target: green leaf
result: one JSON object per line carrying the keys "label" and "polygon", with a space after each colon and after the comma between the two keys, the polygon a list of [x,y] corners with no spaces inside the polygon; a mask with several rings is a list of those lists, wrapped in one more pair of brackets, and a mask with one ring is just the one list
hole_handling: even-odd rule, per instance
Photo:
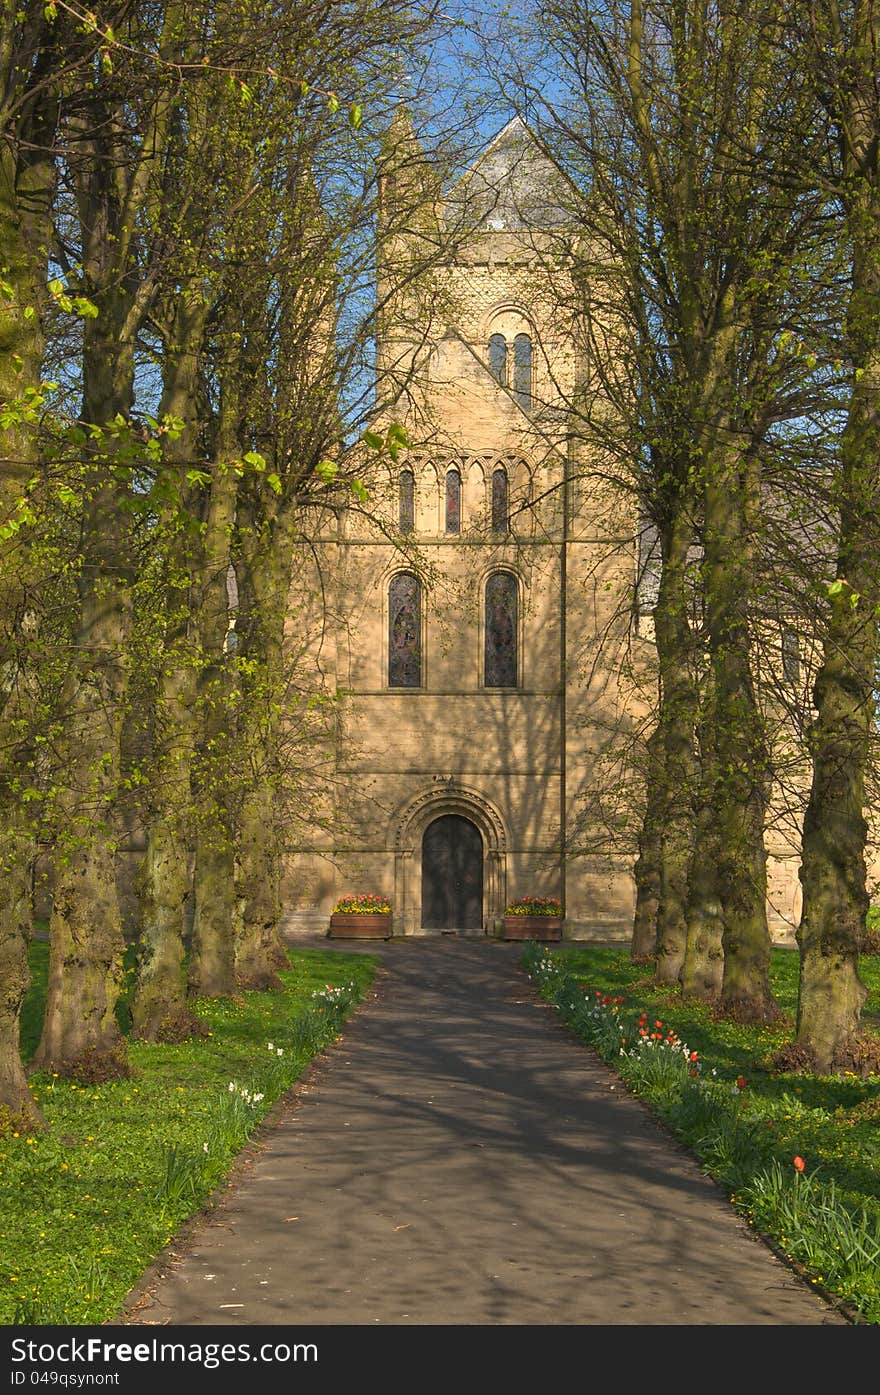
{"label": "green leaf", "polygon": [[368,447],[376,451],[382,451],[384,444],[382,437],[371,431],[364,431],[361,439]]}
{"label": "green leaf", "polygon": [[362,124],[363,118],[363,112],[361,106],[356,103],[352,103],[349,112],[349,122],[354,130],[359,130]]}
{"label": "green leaf", "polygon": [[267,474],[267,482],[269,486],[276,495],[280,495],[282,492],[282,483],[280,478],[276,473]]}
{"label": "green leaf", "polygon": [[265,472],[266,466],[265,458],[259,453],[254,451],[248,451],[242,458],[243,463],[250,466],[251,468],[260,473]]}
{"label": "green leaf", "polygon": [[57,11],[56,4],[51,2],[44,6],[44,16],[47,21],[54,22],[57,16]]}
{"label": "green leaf", "polygon": [[338,466],[335,462],[328,460],[324,460],[317,463],[315,467],[315,473],[319,479],[326,483],[332,482],[336,477],[338,473]]}
{"label": "green leaf", "polygon": [[846,583],[842,579],[838,579],[828,585],[827,590],[827,594],[829,597],[834,597],[842,592]]}
{"label": "green leaf", "polygon": [[391,423],[388,428],[387,435],[388,442],[396,442],[404,446],[408,445],[409,440],[407,430],[398,423]]}
{"label": "green leaf", "polygon": [[353,479],[350,484],[351,493],[361,504],[367,504],[369,496],[368,492],[363,482],[357,479]]}
{"label": "green leaf", "polygon": [[24,320],[31,320],[35,318],[36,312],[34,306],[30,305],[24,308],[23,314]]}
{"label": "green leaf", "polygon": [[339,99],[335,93],[332,92],[328,94],[328,108],[332,115],[339,111]]}
{"label": "green leaf", "polygon": [[189,469],[186,474],[186,479],[189,484],[193,486],[208,486],[211,482],[211,477],[210,473],[199,469]]}

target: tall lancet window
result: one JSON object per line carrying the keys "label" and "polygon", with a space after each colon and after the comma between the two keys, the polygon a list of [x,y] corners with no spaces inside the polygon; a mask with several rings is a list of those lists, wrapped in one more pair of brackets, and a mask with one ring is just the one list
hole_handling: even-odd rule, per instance
{"label": "tall lancet window", "polygon": [[457,469],[450,469],[446,475],[445,512],[445,530],[447,534],[459,534],[461,526],[461,475]]}
{"label": "tall lancet window", "polygon": [[514,342],[514,395],[519,406],[526,411],[532,410],[532,342],[529,334],[521,333],[516,336]]}
{"label": "tall lancet window", "polygon": [[485,590],[485,604],[484,683],[486,687],[516,687],[518,680],[518,579],[510,572],[494,572],[487,580]]}
{"label": "tall lancet window", "polygon": [[496,468],[492,476],[492,532],[499,535],[507,534],[509,527],[509,484],[507,472],[502,468]]}
{"label": "tall lancet window", "polygon": [[392,578],[389,588],[389,654],[388,679],[390,687],[421,687],[421,584],[413,573],[400,573]]}
{"label": "tall lancet window", "polygon": [[502,387],[506,387],[508,383],[507,370],[507,344],[504,335],[497,333],[490,335],[488,343],[490,372],[495,379]]}
{"label": "tall lancet window", "polygon": [[406,469],[401,472],[399,479],[399,527],[401,533],[412,533],[414,526],[414,475],[411,470]]}

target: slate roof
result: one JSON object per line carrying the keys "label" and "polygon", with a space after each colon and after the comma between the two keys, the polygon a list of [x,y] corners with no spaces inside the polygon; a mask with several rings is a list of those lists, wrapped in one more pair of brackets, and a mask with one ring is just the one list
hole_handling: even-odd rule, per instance
{"label": "slate roof", "polygon": [[489,143],[474,163],[447,193],[445,201],[447,222],[497,231],[553,228],[572,224],[572,189],[559,167],[546,155],[525,123],[517,116],[512,119]]}

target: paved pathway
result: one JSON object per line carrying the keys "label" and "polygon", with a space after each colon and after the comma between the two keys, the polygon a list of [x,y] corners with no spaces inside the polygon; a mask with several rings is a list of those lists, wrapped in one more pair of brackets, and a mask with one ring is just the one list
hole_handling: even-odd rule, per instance
{"label": "paved pathway", "polygon": [[569,1035],[516,967],[520,947],[487,942],[421,940],[368,947],[382,956],[386,972],[340,1038],[284,1104],[217,1206],[171,1252],[131,1297],[130,1324],[395,1324],[504,1325],[845,1324],[845,1320],[756,1240],[715,1187],[621,1087],[612,1073]]}

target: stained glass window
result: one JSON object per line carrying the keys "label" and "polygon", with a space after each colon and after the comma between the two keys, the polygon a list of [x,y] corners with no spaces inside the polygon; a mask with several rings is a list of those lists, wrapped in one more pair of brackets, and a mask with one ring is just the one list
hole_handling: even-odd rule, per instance
{"label": "stained glass window", "polygon": [[457,469],[450,469],[446,475],[446,497],[445,528],[446,534],[459,534],[461,522],[461,475]]}
{"label": "stained glass window", "polygon": [[532,405],[532,343],[529,335],[522,333],[517,335],[514,341],[514,393],[517,403],[525,410],[530,410]]}
{"label": "stained glass window", "polygon": [[507,572],[495,572],[487,579],[485,591],[485,636],[484,681],[486,687],[517,687],[517,669],[518,584],[515,576]]}
{"label": "stained glass window", "polygon": [[400,573],[392,578],[389,588],[389,686],[394,687],[419,687],[421,683],[421,587],[418,578],[410,573]]}
{"label": "stained glass window", "polygon": [[506,534],[509,526],[508,518],[509,510],[509,485],[507,473],[504,469],[498,468],[493,472],[492,481],[492,531],[497,534]]}
{"label": "stained glass window", "polygon": [[401,472],[399,482],[399,525],[401,533],[408,533],[413,531],[414,525],[414,476],[412,470],[406,469]]}
{"label": "stained glass window", "polygon": [[490,336],[488,344],[489,354],[489,364],[492,375],[501,386],[507,387],[507,344],[505,338],[502,334],[497,333]]}

